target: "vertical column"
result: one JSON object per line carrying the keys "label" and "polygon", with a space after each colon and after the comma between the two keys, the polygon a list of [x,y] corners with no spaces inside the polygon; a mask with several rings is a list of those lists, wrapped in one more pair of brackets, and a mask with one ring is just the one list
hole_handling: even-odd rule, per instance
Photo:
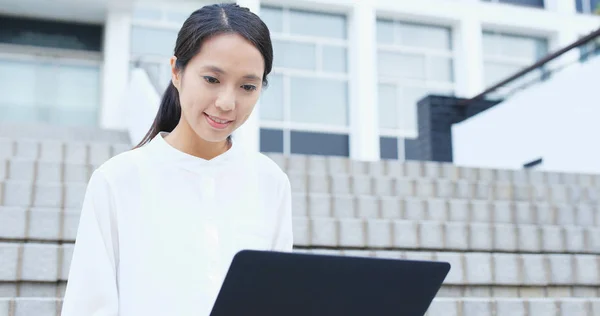
{"label": "vertical column", "polygon": [[461,97],[472,97],[485,90],[484,77],[484,69],[482,31],[481,21],[471,16],[463,18],[453,32],[454,36],[453,45],[456,56],[454,66],[454,70],[456,86],[456,94]]}
{"label": "vertical column", "polygon": [[100,126],[106,129],[116,129],[120,130],[126,128],[125,112],[121,106],[121,100],[128,84],[130,52],[131,14],[126,8],[109,8],[107,15],[104,33],[104,60],[102,76],[102,94]]}
{"label": "vertical column", "polygon": [[350,44],[349,51],[349,67],[350,73],[349,92],[350,134],[350,155],[351,159],[367,161],[375,161],[380,159],[380,149],[378,119],[377,72],[376,53],[376,13],[372,2],[366,1],[355,1],[350,19],[349,40]]}
{"label": "vertical column", "polygon": [[[255,151],[259,151],[260,147],[260,126],[259,122],[260,102],[257,103],[252,113],[248,119],[234,134],[234,140],[236,144],[245,147],[249,150]],[[258,15],[260,14],[260,0],[237,0],[238,5],[249,8],[252,12]]]}

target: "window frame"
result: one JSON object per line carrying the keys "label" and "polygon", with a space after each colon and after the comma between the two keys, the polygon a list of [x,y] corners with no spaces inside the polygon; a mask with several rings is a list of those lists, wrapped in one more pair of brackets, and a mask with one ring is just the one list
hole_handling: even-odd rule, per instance
{"label": "window frame", "polygon": [[[482,59],[483,63],[482,67],[484,84],[486,81],[486,64],[491,63],[509,65],[518,66],[522,69],[530,66],[540,59],[538,58],[531,59],[522,57],[510,57],[506,55],[498,55],[486,54],[482,47]],[[545,43],[546,50],[545,54],[550,53],[551,42],[549,37],[541,35],[518,33],[519,32],[513,33],[501,30],[487,29],[482,29],[482,38],[489,34],[501,37],[513,37],[526,38],[530,40],[541,40]],[[501,87],[490,95],[491,97],[502,98],[510,95],[519,90],[510,85],[507,87]],[[541,72],[540,77],[541,81],[545,80],[548,70],[542,67],[530,73],[537,71]],[[500,82],[495,82],[485,87],[488,88]],[[520,83],[525,85],[526,82]]]}
{"label": "window frame", "polygon": [[[346,13],[340,12],[318,11],[311,9],[278,4],[264,3],[261,7],[261,13],[264,8],[277,10],[281,10],[282,16],[282,32],[271,31],[271,41],[276,41],[296,43],[303,43],[315,45],[315,70],[303,70],[286,67],[274,66],[269,76],[278,75],[282,77],[283,111],[283,120],[270,120],[259,117],[259,125],[260,129],[279,130],[283,131],[283,155],[291,155],[291,132],[314,132],[332,134],[342,134],[351,137],[351,123],[349,119],[351,109],[350,94],[350,83],[351,79],[349,57],[350,53],[349,24],[349,18]],[[348,117],[346,126],[338,126],[327,124],[293,122],[291,116],[292,109],[291,90],[291,77],[311,78],[335,80],[346,83],[346,108]],[[335,15],[344,18],[346,31],[346,39],[311,36],[290,33],[290,12],[294,10],[317,14]],[[345,72],[323,71],[323,46],[346,48],[346,59]]]}
{"label": "window frame", "polygon": [[[34,46],[10,44],[1,43],[0,46],[0,59],[8,61],[23,62],[37,64],[49,64],[55,67],[65,66],[82,67],[87,67],[97,69],[98,78],[98,84],[97,89],[98,97],[102,95],[103,62],[102,53],[98,52],[75,50],[59,48],[50,48]],[[88,108],[83,109],[95,112],[95,121],[92,127],[98,127],[100,123],[100,117],[102,109],[102,104],[100,98],[95,100],[96,106],[93,110]],[[44,108],[37,105],[35,106],[39,108]],[[63,109],[70,109],[68,106]],[[91,125],[81,125],[85,127]]]}
{"label": "window frame", "polygon": [[[388,23],[392,23],[394,33],[391,37],[398,39],[397,33],[399,24],[406,24],[425,27],[440,28],[447,30],[450,36],[448,43],[448,49],[444,50],[429,48],[405,46],[398,43],[381,43],[376,39],[376,54],[378,59],[381,52],[406,54],[411,55],[417,55],[425,59],[425,79],[413,79],[407,78],[391,77],[379,74],[377,75],[378,85],[392,85],[395,87],[397,112],[401,114],[402,96],[402,90],[412,88],[430,90],[434,95],[436,91],[451,91],[452,96],[455,94],[457,86],[455,73],[457,56],[457,51],[454,46],[454,39],[453,37],[454,29],[452,25],[416,22],[402,19],[385,16],[377,16],[377,28],[381,22]],[[452,63],[452,82],[442,81],[426,78],[430,75],[431,57],[439,57],[448,58]],[[393,137],[398,139],[398,143],[402,143],[404,138],[414,138],[418,137],[418,118],[417,116],[414,131],[407,128],[385,128],[379,127],[379,137]],[[403,122],[397,122],[399,126]],[[415,115],[418,109],[415,108]],[[400,147],[397,152],[400,154]]]}
{"label": "window frame", "polygon": [[542,5],[540,6],[533,5],[520,3],[511,2],[507,2],[502,0],[483,0],[483,2],[495,3],[497,4],[512,5],[522,7],[531,8],[542,9],[546,9],[546,0],[542,0]]}

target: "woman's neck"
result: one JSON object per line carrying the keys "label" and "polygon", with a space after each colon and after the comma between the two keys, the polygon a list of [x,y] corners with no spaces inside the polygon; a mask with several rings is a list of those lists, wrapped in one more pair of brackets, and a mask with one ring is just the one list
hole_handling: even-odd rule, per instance
{"label": "woman's neck", "polygon": [[170,145],[180,151],[206,160],[210,160],[226,152],[231,146],[230,142],[226,140],[221,142],[210,142],[203,139],[196,134],[191,128],[187,127],[187,128],[179,124],[170,134],[165,137],[165,141]]}

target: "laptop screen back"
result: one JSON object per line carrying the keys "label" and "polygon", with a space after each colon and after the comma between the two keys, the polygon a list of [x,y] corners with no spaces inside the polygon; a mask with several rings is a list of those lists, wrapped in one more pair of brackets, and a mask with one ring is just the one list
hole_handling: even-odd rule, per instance
{"label": "laptop screen back", "polygon": [[266,252],[245,250],[235,256],[212,311],[211,316],[240,315],[269,315],[306,316],[325,315],[332,316],[373,315],[384,316],[388,315],[423,316],[440,287],[450,268],[448,263],[436,262],[365,258],[289,253]]}

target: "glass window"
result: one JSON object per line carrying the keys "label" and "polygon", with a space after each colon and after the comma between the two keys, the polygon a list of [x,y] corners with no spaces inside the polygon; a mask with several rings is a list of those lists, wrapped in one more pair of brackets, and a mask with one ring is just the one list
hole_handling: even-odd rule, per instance
{"label": "glass window", "polygon": [[0,16],[0,43],[55,48],[90,51],[94,51],[98,52],[102,50],[103,27],[99,25],[86,24],[67,22],[48,21],[31,19]]}
{"label": "glass window", "polygon": [[584,2],[588,1],[586,0],[576,0],[576,8],[577,12],[581,13],[585,13],[584,8]]}
{"label": "glass window", "polygon": [[[545,56],[548,52],[548,43],[547,39],[536,37],[485,31],[483,34],[484,48],[484,77],[486,86],[492,86],[506,79],[515,74],[520,70],[529,66]],[[528,84],[537,78],[545,79],[544,70],[532,72],[500,89],[494,96],[499,97],[520,87],[524,84]]]}
{"label": "glass window", "polygon": [[143,8],[135,8],[133,11],[133,16],[132,16],[134,20],[153,20],[157,21],[162,19],[162,13],[161,11],[157,9]]}
{"label": "glass window", "polygon": [[0,61],[0,95],[4,96],[0,102],[0,121],[4,122],[31,123],[48,123],[64,125],[80,125],[96,126],[99,103],[100,74],[99,66],[66,64],[57,59],[41,61],[16,61],[4,59]]}
{"label": "glass window", "polygon": [[421,148],[418,139],[405,139],[404,142],[404,158],[407,160],[421,160],[424,158],[422,154],[422,151],[428,151],[427,149]]}
{"label": "glass window", "polygon": [[393,21],[383,20],[378,20],[376,25],[377,31],[377,42],[383,44],[393,44],[394,42],[394,38],[395,34],[394,30],[395,26]]}
{"label": "glass window", "polygon": [[399,127],[399,121],[397,112],[398,110],[398,102],[397,89],[395,85],[387,84],[379,84],[378,95],[378,104],[379,120],[380,128],[395,129]]}
{"label": "glass window", "polygon": [[501,42],[496,34],[488,32],[483,32],[482,40],[483,50],[483,54],[489,56],[501,56],[502,43]]}
{"label": "glass window", "polygon": [[451,42],[450,31],[448,28],[415,24],[403,23],[397,24],[400,44],[404,46],[434,49],[441,50],[446,50],[451,48]]}
{"label": "glass window", "polygon": [[[35,83],[36,73],[36,65],[32,62],[28,62],[5,60],[0,59],[0,94],[2,97],[0,100],[4,108],[17,108],[33,106],[36,96],[35,87],[36,86],[30,83]],[[7,113],[4,111],[0,111],[1,113]]]}
{"label": "glass window", "polygon": [[592,14],[600,11],[600,0],[576,0],[576,4],[577,12],[581,13]]}
{"label": "glass window", "polygon": [[344,39],[346,38],[346,30],[347,28],[345,15],[338,15],[295,10],[289,10],[290,26],[290,33],[307,36],[322,37]]}
{"label": "glass window", "polygon": [[453,82],[453,62],[452,58],[444,57],[433,56],[429,58],[428,67],[428,79],[438,81],[449,82]]}
{"label": "glass window", "polygon": [[302,43],[285,41],[273,41],[274,53],[274,66],[277,67],[312,70],[316,69],[316,45],[314,44]]}
{"label": "glass window", "polygon": [[260,152],[284,153],[284,139],[282,130],[270,129],[260,128]]}
{"label": "glass window", "polygon": [[168,22],[172,22],[181,25],[189,18],[190,14],[185,13],[181,12],[168,12],[167,11],[166,16]]}
{"label": "glass window", "polygon": [[399,114],[401,125],[405,127],[407,130],[411,131],[416,134],[418,129],[417,120],[418,114],[417,107],[417,103],[431,92],[431,89],[423,87],[402,87],[400,98],[401,105]]}
{"label": "glass window", "polygon": [[381,138],[381,156],[387,159],[393,159],[402,158],[404,150],[399,147],[398,139],[418,137],[417,110],[417,103],[420,99],[433,92],[440,91],[452,95],[454,90],[454,69],[452,37],[451,28],[435,25],[418,24],[410,22],[387,20],[377,20],[377,33],[378,47],[377,62],[379,81],[378,97],[379,123]]}
{"label": "glass window", "polygon": [[63,66],[57,68],[53,75],[55,82],[54,86],[57,95],[56,104],[69,109],[79,109],[94,110],[97,105],[97,100],[100,98],[99,93],[99,84],[98,67],[84,66]]}
{"label": "glass window", "polygon": [[378,56],[378,71],[380,76],[401,78],[422,79],[426,79],[425,68],[425,56],[413,54],[407,54],[387,52],[380,52]]}
{"label": "glass window", "polygon": [[294,154],[317,155],[334,156],[349,156],[349,139],[348,135],[341,134],[313,132],[295,131],[291,131],[291,153]]}
{"label": "glass window", "polygon": [[496,84],[503,80],[508,78],[508,77],[513,75],[523,68],[522,66],[518,65],[506,64],[490,62],[485,62],[485,82],[487,86],[491,86]]}
{"label": "glass window", "polygon": [[148,55],[169,56],[173,55],[175,45],[177,37],[177,31],[164,29],[143,27],[134,25],[132,28],[131,39],[131,54]]}
{"label": "glass window", "polygon": [[[264,92],[261,102],[261,125],[267,129],[283,129],[283,148],[285,154],[296,153],[319,153],[328,151],[319,147],[328,145],[321,142],[303,142],[314,135],[328,135],[333,132],[342,137],[343,148],[347,148],[348,118],[348,58],[347,23],[345,15],[267,6],[262,6],[260,16],[270,29],[274,48],[274,68],[271,77],[271,86]],[[334,154],[347,153],[347,150],[336,150]]]}
{"label": "glass window", "polygon": [[394,137],[380,137],[380,155],[381,159],[391,159],[395,160],[399,159],[398,140],[398,138]]}
{"label": "glass window", "polygon": [[590,13],[600,14],[600,0],[590,0],[590,9],[591,9]]}
{"label": "glass window", "polygon": [[54,70],[55,85],[53,85],[56,90],[56,98],[53,105],[51,106],[53,115],[50,119],[50,123],[72,125],[97,125],[97,110],[99,106],[98,100],[100,100],[99,90],[100,84],[98,67],[86,66],[62,66]]}
{"label": "glass window", "polygon": [[322,47],[322,58],[323,70],[329,72],[338,72],[342,73],[346,72],[347,58],[346,51],[346,47],[327,46]]}
{"label": "glass window", "polygon": [[269,120],[282,121],[284,118],[284,99],[283,76],[275,74],[269,76],[269,85],[262,93],[260,104],[260,114],[261,119],[265,120]]}
{"label": "glass window", "polygon": [[347,84],[345,81],[317,78],[292,77],[290,86],[291,94],[291,121],[299,123],[306,123],[321,124],[339,126],[347,126],[348,122],[347,103]]}
{"label": "glass window", "polygon": [[492,2],[503,3],[519,5],[526,6],[542,8],[544,8],[544,0],[484,0],[482,1],[488,2]]}
{"label": "glass window", "polygon": [[584,62],[590,59],[591,57],[600,55],[600,40],[596,40],[580,47],[579,49],[580,51],[580,62]]}
{"label": "glass window", "polygon": [[260,12],[261,18],[269,28],[270,32],[283,33],[283,10],[279,8],[265,7],[261,7]]}
{"label": "glass window", "polygon": [[501,37],[500,54],[504,56],[518,57],[522,58],[531,59],[538,59],[542,57],[546,54],[546,48],[544,45],[544,41],[538,39],[518,36],[505,36],[507,35]]}

